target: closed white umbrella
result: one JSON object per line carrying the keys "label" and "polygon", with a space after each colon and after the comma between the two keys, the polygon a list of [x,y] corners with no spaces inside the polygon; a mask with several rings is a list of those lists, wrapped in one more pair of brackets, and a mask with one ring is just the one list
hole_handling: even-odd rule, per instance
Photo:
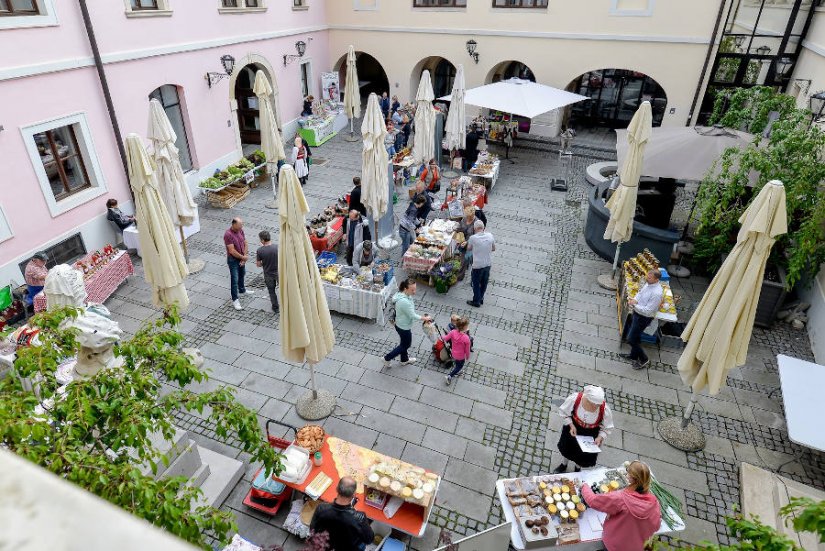
{"label": "closed white umbrella", "polygon": [[344,110],[345,114],[350,120],[350,137],[354,135],[353,120],[361,116],[361,109],[360,90],[357,71],[355,48],[350,44],[348,51],[346,65],[346,76],[344,94]]}
{"label": "closed white umbrella", "polygon": [[[771,249],[777,238],[787,232],[786,194],[783,183],[774,179],[766,184],[739,219],[741,225],[736,244],[721,266],[690,319],[681,337],[687,343],[677,365],[681,380],[692,387],[693,395],[681,421],[681,430],[690,431],[689,423],[698,393],[707,387],[709,395],[716,395],[724,384],[731,368],[745,364],[766,265]],[[672,418],[663,421],[659,428],[665,439],[681,449],[683,434],[676,430],[680,419]],[[669,440],[666,433],[676,433],[676,443]],[[695,437],[699,429],[694,427],[690,434]]]}
{"label": "closed white umbrella", "polygon": [[281,190],[279,198],[279,277],[281,293],[280,322],[283,355],[286,359],[296,362],[306,362],[310,364],[312,392],[298,399],[296,406],[299,415],[307,419],[318,419],[328,416],[334,407],[335,399],[329,392],[316,390],[313,365],[326,357],[332,350],[335,340],[330,314],[321,279],[306,228],[305,216],[309,210],[302,188],[292,165],[286,164],[280,168],[279,179]]}
{"label": "closed white umbrella", "polygon": [[434,95],[429,70],[423,70],[416,96],[417,107],[414,119],[415,125],[415,131],[412,155],[415,161],[422,164],[426,163],[435,156],[435,124],[436,114],[433,105]]}
{"label": "closed white umbrella", "polygon": [[612,274],[608,277],[606,273],[598,277],[600,286],[610,289],[616,289],[616,272],[622,243],[631,239],[635,214],[640,173],[646,146],[650,138],[652,127],[652,110],[649,102],[645,101],[640,106],[631,121],[627,131],[628,153],[619,171],[621,184],[615,191],[608,201],[606,205],[611,214],[603,237],[617,243],[614,259]]}
{"label": "closed white umbrella", "polygon": [[445,176],[454,177],[458,175],[452,171],[452,162],[454,150],[466,148],[466,128],[465,81],[463,64],[458,65],[451,96],[451,102],[445,128],[445,136],[447,147],[451,154],[449,171],[445,172]]}
{"label": "closed white umbrella", "polygon": [[273,89],[263,71],[257,70],[253,90],[258,99],[261,142],[261,147],[267,162],[267,170],[270,175],[273,192],[273,201],[264,206],[271,208],[277,208],[276,198],[277,194],[276,181],[278,161],[286,158],[275,105],[273,98],[274,94]]}
{"label": "closed white umbrella", "polygon": [[126,139],[126,146],[128,173],[135,200],[135,214],[137,223],[140,230],[139,234],[145,278],[152,288],[152,301],[155,306],[166,307],[176,303],[183,310],[187,309],[190,301],[182,280],[189,274],[181,249],[177,243],[172,222],[167,209],[163,205],[154,164],[149,157],[138,134],[129,134]]}
{"label": "closed white umbrella", "polygon": [[384,142],[387,133],[386,126],[377,95],[373,92],[369,97],[365,116],[362,122],[361,129],[363,140],[361,187],[362,195],[361,199],[375,222],[374,235],[377,241],[377,221],[386,213],[388,204],[388,167],[389,157]]}
{"label": "closed white umbrella", "polygon": [[150,102],[150,114],[147,138],[151,141],[153,149],[153,158],[156,168],[158,182],[161,194],[173,224],[178,227],[181,243],[190,273],[198,272],[204,268],[205,262],[200,259],[189,260],[189,255],[184,233],[183,227],[191,225],[197,217],[198,207],[192,197],[180,163],[179,151],[175,144],[177,136],[159,100],[153,99]]}

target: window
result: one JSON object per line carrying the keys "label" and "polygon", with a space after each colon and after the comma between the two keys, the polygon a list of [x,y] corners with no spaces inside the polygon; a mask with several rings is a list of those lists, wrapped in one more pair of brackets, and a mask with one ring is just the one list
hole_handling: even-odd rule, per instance
{"label": "window", "polygon": [[40,156],[40,160],[48,178],[55,199],[60,200],[80,190],[90,187],[89,180],[73,126],[69,125],[38,133],[33,136]]}
{"label": "window", "polygon": [[301,74],[302,96],[304,98],[312,93],[311,78],[311,64],[309,61],[301,62],[300,69]]}
{"label": "window", "polygon": [[[81,234],[77,233],[72,236],[49,247],[42,249],[46,254],[48,258],[46,266],[50,269],[59,264],[71,264],[88,253],[83,240]],[[21,272],[25,273],[25,268],[30,258],[18,264]]]}
{"label": "window", "polygon": [[293,8],[296,9],[304,9],[308,8],[308,4],[307,0],[293,0]]}
{"label": "window", "polygon": [[21,132],[36,176],[52,216],[58,216],[107,192],[107,190],[86,118],[83,112],[21,128]]}
{"label": "window", "polygon": [[440,8],[444,7],[448,8],[455,7],[459,7],[463,8],[466,7],[467,0],[413,0],[413,7],[427,7]]}
{"label": "window", "polygon": [[225,8],[253,8],[262,7],[260,4],[260,0],[222,0],[222,6]]}
{"label": "window", "polygon": [[159,10],[158,0],[131,0],[131,10]]}
{"label": "window", "polygon": [[130,18],[156,17],[161,16],[172,16],[172,11],[170,5],[170,0],[124,0],[126,7],[126,16]]}
{"label": "window", "polygon": [[183,113],[177,86],[173,85],[163,85],[155,90],[149,95],[149,99],[157,99],[162,105],[176,135],[176,140],[175,144],[178,149],[181,166],[184,171],[191,170],[193,167],[184,120]]}
{"label": "window", "polygon": [[546,8],[548,5],[548,0],[493,0],[493,8]]}
{"label": "window", "polygon": [[38,5],[36,0],[0,0],[0,16],[32,16],[41,15]]}

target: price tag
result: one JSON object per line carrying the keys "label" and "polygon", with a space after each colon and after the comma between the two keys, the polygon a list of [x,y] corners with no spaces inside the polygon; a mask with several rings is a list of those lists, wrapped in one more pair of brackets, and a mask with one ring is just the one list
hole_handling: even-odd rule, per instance
{"label": "price tag", "polygon": [[244,174],[244,179],[245,183],[249,184],[250,183],[254,180],[254,172],[255,171],[251,170]]}

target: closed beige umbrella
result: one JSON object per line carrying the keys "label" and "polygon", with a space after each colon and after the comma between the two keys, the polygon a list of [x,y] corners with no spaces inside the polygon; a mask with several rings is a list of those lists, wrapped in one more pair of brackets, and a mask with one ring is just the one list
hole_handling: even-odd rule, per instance
{"label": "closed beige umbrella", "polygon": [[463,150],[466,146],[466,116],[465,93],[465,81],[463,64],[459,64],[457,70],[451,95],[451,101],[445,129],[445,139],[447,148],[450,152],[450,166],[448,170],[444,172],[444,177],[455,177],[459,175],[453,170],[452,163],[455,150]]}
{"label": "closed beige umbrella", "polygon": [[136,221],[140,230],[139,234],[145,278],[152,288],[152,301],[156,307],[166,307],[176,303],[182,311],[189,307],[189,297],[182,281],[189,273],[180,247],[175,236],[174,227],[160,194],[155,167],[147,154],[140,137],[136,134],[129,134],[126,139],[126,148],[129,179],[135,198]]}
{"label": "closed beige umbrella", "polygon": [[[771,249],[777,238],[787,232],[787,216],[785,191],[783,183],[775,179],[766,184],[739,219],[741,225],[736,244],[716,274],[681,336],[687,344],[676,366],[683,381],[692,387],[693,395],[681,421],[681,429],[698,441],[698,429],[689,423],[699,392],[707,388],[710,395],[716,395],[725,383],[730,370],[745,363],[766,265]],[[673,427],[679,424],[679,418],[669,418],[661,422],[659,429],[665,439],[681,449],[696,449],[695,446],[681,446],[688,438]],[[704,444],[703,436],[696,446]]]}
{"label": "closed beige umbrella", "polygon": [[181,166],[178,148],[175,144],[177,136],[161,104],[153,98],[150,102],[150,115],[147,138],[151,141],[153,150],[152,158],[156,167],[156,171],[160,192],[173,224],[178,228],[181,244],[183,248],[184,257],[187,262],[190,273],[198,272],[204,268],[205,262],[199,258],[190,260],[183,227],[192,225],[197,217],[198,213],[198,207],[192,197]]}
{"label": "closed beige umbrella", "polygon": [[610,212],[610,217],[603,237],[617,243],[611,275],[603,274],[598,279],[600,286],[610,289],[616,289],[616,273],[622,243],[630,240],[632,233],[636,208],[638,188],[645,148],[650,138],[652,129],[652,110],[649,102],[645,101],[640,106],[631,121],[627,131],[628,151],[619,172],[621,184],[615,191],[605,205]]}
{"label": "closed beige umbrella", "polygon": [[280,191],[279,202],[280,233],[279,238],[279,276],[281,293],[280,322],[283,356],[292,362],[309,362],[313,391],[297,400],[296,407],[298,414],[307,419],[318,419],[328,416],[334,407],[335,399],[328,391],[316,390],[313,365],[326,357],[332,350],[335,340],[330,314],[322,283],[306,228],[305,216],[309,209],[299,181],[292,165],[286,164],[281,167],[279,174]]}
{"label": "closed beige umbrella", "polygon": [[363,139],[361,189],[362,187],[362,201],[375,222],[374,237],[377,241],[377,222],[386,213],[388,204],[388,167],[389,157],[384,142],[387,132],[377,94],[373,93],[369,96],[367,108],[361,129]]}
{"label": "closed beige umbrella", "polygon": [[361,113],[360,87],[359,85],[356,62],[357,60],[354,48],[351,44],[348,50],[346,65],[346,76],[344,94],[344,110],[345,114],[350,120],[350,136],[352,137],[354,133],[353,124],[354,119],[360,117]]}
{"label": "closed beige umbrella", "polygon": [[434,95],[429,70],[423,70],[416,96],[416,112],[414,118],[415,130],[412,155],[415,161],[421,164],[425,164],[435,156],[435,124],[436,114],[433,105]]}
{"label": "closed beige umbrella", "polygon": [[267,165],[267,170],[270,175],[273,192],[273,201],[264,205],[269,208],[277,208],[277,192],[276,181],[278,161],[286,158],[278,120],[276,107],[273,101],[273,89],[263,71],[257,70],[253,90],[258,99],[260,129],[261,137],[261,149],[266,157]]}

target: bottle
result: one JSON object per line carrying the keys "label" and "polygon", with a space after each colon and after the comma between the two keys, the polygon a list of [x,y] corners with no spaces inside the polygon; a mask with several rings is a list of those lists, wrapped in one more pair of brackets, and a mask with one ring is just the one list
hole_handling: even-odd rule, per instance
{"label": "bottle", "polygon": [[318,467],[322,465],[323,461],[322,452],[318,451],[314,453],[313,459],[314,465]]}

